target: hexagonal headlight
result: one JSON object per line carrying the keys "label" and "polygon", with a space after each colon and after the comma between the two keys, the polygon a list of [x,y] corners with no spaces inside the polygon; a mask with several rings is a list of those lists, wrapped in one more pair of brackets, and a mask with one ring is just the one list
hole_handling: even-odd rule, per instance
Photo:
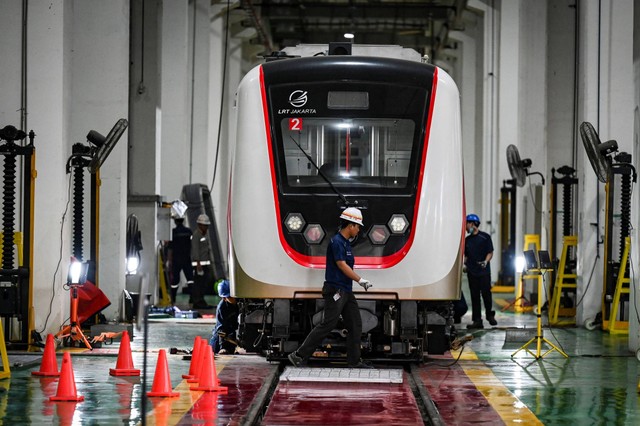
{"label": "hexagonal headlight", "polygon": [[309,224],[306,229],[303,235],[308,244],[320,244],[325,235],[325,233],[320,224]]}
{"label": "hexagonal headlight", "polygon": [[403,234],[407,229],[409,225],[405,215],[403,214],[394,214],[388,222],[388,226],[392,233],[397,234]]}
{"label": "hexagonal headlight", "polygon": [[297,213],[289,213],[285,220],[285,225],[289,232],[296,233],[301,232],[306,222],[305,221],[301,214]]}
{"label": "hexagonal headlight", "polygon": [[368,236],[372,244],[381,245],[386,243],[390,235],[389,231],[385,225],[373,225],[368,235]]}

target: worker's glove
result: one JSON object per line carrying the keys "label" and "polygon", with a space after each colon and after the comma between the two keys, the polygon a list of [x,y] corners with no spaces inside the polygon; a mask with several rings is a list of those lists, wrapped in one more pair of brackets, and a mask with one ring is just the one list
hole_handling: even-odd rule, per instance
{"label": "worker's glove", "polygon": [[363,278],[361,278],[357,283],[365,289],[365,291],[368,291],[369,288],[372,287],[372,284],[367,280]]}
{"label": "worker's glove", "polygon": [[485,267],[486,269],[487,263],[486,259],[485,261],[481,261],[477,263],[481,266],[480,267],[484,269]]}

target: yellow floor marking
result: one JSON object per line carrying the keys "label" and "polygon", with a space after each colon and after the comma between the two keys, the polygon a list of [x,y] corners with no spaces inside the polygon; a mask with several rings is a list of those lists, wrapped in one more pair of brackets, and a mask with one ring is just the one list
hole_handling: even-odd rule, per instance
{"label": "yellow floor marking", "polygon": [[[180,392],[179,398],[153,398],[153,409],[147,415],[147,424],[155,426],[172,426],[178,424],[203,394],[203,391],[192,391],[190,388],[198,385],[195,383],[188,383],[185,378],[175,387],[174,392]],[[217,376],[223,370],[227,360],[223,361],[215,360]]]}
{"label": "yellow floor marking", "polygon": [[[500,416],[506,425],[516,425],[520,424],[533,425],[544,425],[531,410],[510,391],[504,385],[483,362],[479,360],[476,354],[470,349],[466,347],[459,359],[470,362],[459,363],[465,373]],[[460,351],[452,351],[451,354],[455,360],[458,356]]]}

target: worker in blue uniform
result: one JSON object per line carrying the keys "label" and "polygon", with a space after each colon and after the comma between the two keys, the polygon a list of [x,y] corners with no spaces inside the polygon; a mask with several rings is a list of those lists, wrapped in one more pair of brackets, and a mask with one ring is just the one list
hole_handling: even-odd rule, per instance
{"label": "worker in blue uniform", "polygon": [[314,327],[300,347],[287,357],[295,367],[304,365],[328,333],[335,328],[341,316],[348,331],[346,339],[348,366],[354,368],[371,368],[370,364],[361,361],[361,344],[362,322],[357,301],[352,290],[354,280],[366,290],[371,287],[370,282],[357,274],[353,269],[355,261],[350,243],[359,233],[363,225],[363,219],[361,211],[357,208],[349,207],[342,212],[340,230],[331,240],[327,249],[325,279],[322,291],[324,302],[324,313],[322,321]]}
{"label": "worker in blue uniform", "polygon": [[468,234],[465,240],[464,263],[467,272],[472,304],[472,323],[467,326],[468,329],[480,329],[484,328],[482,319],[481,304],[481,298],[484,303],[486,318],[490,325],[494,326],[498,324],[495,318],[495,313],[492,309],[491,278],[490,261],[493,256],[494,247],[490,235],[484,232],[479,230],[480,222],[479,216],[475,214],[469,214],[466,218],[466,229]]}
{"label": "worker in blue uniform", "polygon": [[216,323],[210,340],[210,344],[213,349],[214,353],[224,354],[229,353],[234,353],[236,347],[237,337],[237,332],[239,325],[238,319],[239,313],[239,307],[235,298],[230,296],[230,286],[228,280],[221,280],[218,285],[218,294],[221,298],[216,311]]}

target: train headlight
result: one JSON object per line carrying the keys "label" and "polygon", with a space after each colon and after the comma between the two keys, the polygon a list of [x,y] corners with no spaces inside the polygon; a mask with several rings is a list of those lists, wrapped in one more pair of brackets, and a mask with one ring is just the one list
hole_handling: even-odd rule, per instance
{"label": "train headlight", "polygon": [[320,224],[309,224],[306,229],[304,233],[304,237],[308,244],[320,244],[325,235],[325,233]]}
{"label": "train headlight", "polygon": [[285,225],[289,232],[296,233],[301,232],[306,222],[305,221],[301,214],[297,213],[289,213],[285,220]]}
{"label": "train headlight", "polygon": [[373,225],[368,235],[370,240],[372,244],[381,245],[386,243],[390,235],[390,234],[386,226],[382,225]]}
{"label": "train headlight", "polygon": [[403,234],[408,227],[408,222],[404,214],[394,214],[391,218],[388,223],[389,228],[393,234]]}

